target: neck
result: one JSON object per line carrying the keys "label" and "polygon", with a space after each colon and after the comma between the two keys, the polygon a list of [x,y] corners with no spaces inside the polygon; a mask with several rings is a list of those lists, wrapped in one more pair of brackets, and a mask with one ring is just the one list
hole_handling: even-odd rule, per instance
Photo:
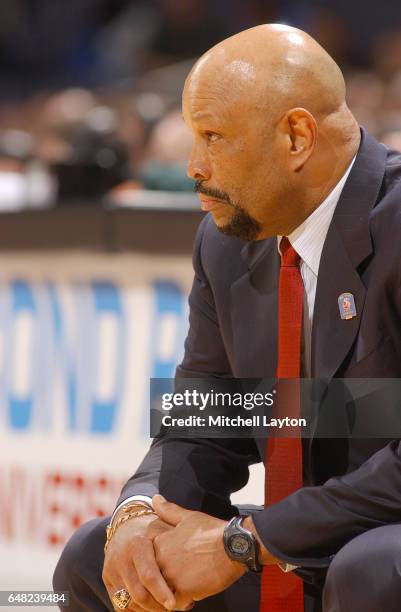
{"label": "neck", "polygon": [[305,192],[304,206],[305,218],[307,218],[316,208],[322,204],[344,175],[358,151],[360,143],[360,131],[358,126],[357,131],[349,141],[338,148],[329,150],[329,155],[324,156],[320,153],[318,157],[321,161],[318,166],[317,164],[309,170],[314,180],[310,180],[310,186]]}

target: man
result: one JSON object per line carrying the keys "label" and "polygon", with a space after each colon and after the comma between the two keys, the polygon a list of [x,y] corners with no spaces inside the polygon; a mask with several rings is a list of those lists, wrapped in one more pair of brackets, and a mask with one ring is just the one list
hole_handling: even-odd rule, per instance
{"label": "man", "polygon": [[[203,209],[210,212],[200,226],[194,245],[195,278],[190,298],[190,327],[177,377],[271,378],[281,371],[328,379],[335,377],[399,377],[401,372],[401,186],[401,157],[361,131],[346,104],[344,79],[337,65],[317,43],[302,31],[282,25],[264,25],[241,33],[217,45],[197,62],[185,83],[182,112],[195,137],[187,171],[195,181]],[[264,460],[268,475],[271,458],[264,439],[157,440],[134,476],[124,487],[111,524],[101,580],[106,521],[91,521],[74,535],[55,570],[55,588],[71,591],[72,610],[102,610],[116,608],[138,610],[189,609],[196,601],[195,610],[242,612],[289,610],[336,612],[398,610],[401,593],[401,449],[397,440],[316,439],[303,444],[304,485],[247,517],[241,525],[259,544],[259,562],[265,566],[260,604],[258,576],[224,550],[223,538],[229,518],[238,512],[230,503],[230,494],[246,484],[249,464]],[[294,369],[288,368],[294,352],[286,356],[282,346],[292,341],[283,325],[286,288],[280,284],[289,265],[297,292],[289,299],[303,300],[302,347]],[[283,569],[288,570],[288,584],[272,598]],[[298,603],[288,604],[296,590]]]}

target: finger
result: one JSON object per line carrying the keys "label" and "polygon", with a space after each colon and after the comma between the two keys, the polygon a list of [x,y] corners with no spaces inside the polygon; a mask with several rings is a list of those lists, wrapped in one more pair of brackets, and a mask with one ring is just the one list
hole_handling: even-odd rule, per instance
{"label": "finger", "polygon": [[117,558],[115,554],[111,554],[110,549],[108,549],[105,555],[102,571],[102,580],[106,586],[114,587],[114,585],[119,585],[121,581],[121,577],[118,568]]}
{"label": "finger", "polygon": [[190,610],[194,607],[195,603],[192,598],[188,595],[183,595],[185,594],[178,592],[180,591],[175,591],[176,604],[174,610],[178,611],[183,612]]}
{"label": "finger", "polygon": [[140,589],[143,589],[136,578],[136,585],[132,586],[128,588],[127,583],[127,579],[121,578],[112,584],[104,582],[111,602],[115,610],[119,612],[119,608],[115,606],[112,598],[115,593],[122,589],[126,589],[132,597],[126,610],[130,612],[165,612],[165,608],[161,606],[151,598],[150,594],[145,591],[145,595],[147,595],[149,599],[149,603],[146,601],[146,597],[142,600],[149,604],[143,607],[139,602],[142,596],[137,594],[140,593]]}
{"label": "finger", "polygon": [[159,518],[171,525],[176,526],[190,514],[193,512],[186,509],[176,504],[166,501],[165,498],[158,494],[154,496],[152,500],[153,508]]}
{"label": "finger", "polygon": [[[148,612],[165,612],[166,608],[158,603],[147,590],[143,585],[142,586],[137,578],[135,585],[131,586],[129,591],[131,596],[130,608],[142,610]],[[128,578],[126,578],[126,583],[128,583]]]}
{"label": "finger", "polygon": [[117,573],[108,571],[107,573],[103,570],[102,579],[104,584],[106,588],[110,600],[114,608],[113,599],[112,599],[116,592],[123,588],[125,588],[124,583],[121,577]]}
{"label": "finger", "polygon": [[[169,610],[173,610],[175,606],[175,597],[161,573],[156,561],[152,542],[146,538],[138,538],[134,544],[133,557],[133,563],[137,576],[137,580],[150,594],[154,600],[164,608]],[[138,602],[141,606],[144,603]],[[133,583],[132,587],[136,586]]]}
{"label": "finger", "polygon": [[[125,588],[129,593],[131,597],[131,601],[127,610],[139,609],[144,612],[165,612],[165,607],[160,605],[141,584],[132,560],[129,556],[122,566],[120,571],[115,570],[113,566],[109,561],[105,562],[102,575],[103,581],[106,587],[111,603],[113,597],[118,590]],[[149,542],[153,550],[152,544]]]}
{"label": "finger", "polygon": [[[113,596],[119,591],[123,589],[128,590],[124,585],[121,579],[113,584],[105,583],[106,587],[109,598],[114,610],[117,612],[121,609],[115,604],[113,600]],[[130,599],[128,606],[124,609],[131,612],[137,612],[131,600]]]}
{"label": "finger", "polygon": [[185,612],[190,610],[195,606],[195,602],[191,601],[191,603],[187,604],[177,604],[174,610],[180,612]]}

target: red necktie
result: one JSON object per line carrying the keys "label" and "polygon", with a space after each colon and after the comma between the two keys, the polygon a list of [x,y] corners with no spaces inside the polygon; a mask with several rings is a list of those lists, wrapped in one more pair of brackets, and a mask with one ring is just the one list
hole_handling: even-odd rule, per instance
{"label": "red necktie", "polygon": [[[283,237],[280,244],[281,260],[279,287],[279,327],[277,379],[300,379],[302,322],[302,314],[304,289],[299,267],[300,258],[287,239]],[[288,438],[268,437],[266,450],[265,503],[266,507],[278,502],[302,486],[302,448],[299,430],[295,430],[295,436]],[[260,612],[304,612],[303,581],[291,572],[285,573],[276,565],[263,567]],[[283,381],[281,387],[279,380],[276,405],[272,416],[300,418],[300,404],[299,381],[295,380],[287,384]]]}

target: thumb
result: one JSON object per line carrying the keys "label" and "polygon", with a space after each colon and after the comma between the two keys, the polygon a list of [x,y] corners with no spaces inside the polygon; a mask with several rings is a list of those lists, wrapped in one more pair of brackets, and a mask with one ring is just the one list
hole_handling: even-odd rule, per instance
{"label": "thumb", "polygon": [[160,519],[173,526],[176,526],[193,512],[186,509],[176,504],[166,501],[163,495],[157,494],[152,499],[153,508],[156,513]]}

